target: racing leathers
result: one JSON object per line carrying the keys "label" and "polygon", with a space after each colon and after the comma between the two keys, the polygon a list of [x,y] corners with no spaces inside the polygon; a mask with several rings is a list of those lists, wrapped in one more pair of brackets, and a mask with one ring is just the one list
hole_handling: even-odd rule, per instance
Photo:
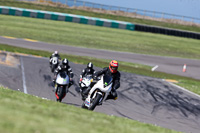
{"label": "racing leathers", "polygon": [[57,54],[53,53],[49,58],[49,64],[52,65],[52,61],[53,57],[57,57],[60,61],[61,59],[61,58],[59,54]]}

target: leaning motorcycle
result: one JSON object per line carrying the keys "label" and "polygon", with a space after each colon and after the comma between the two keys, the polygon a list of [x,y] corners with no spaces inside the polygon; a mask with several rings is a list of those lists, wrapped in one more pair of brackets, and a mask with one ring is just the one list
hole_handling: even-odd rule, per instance
{"label": "leaning motorcycle", "polygon": [[101,105],[104,100],[105,102],[105,100],[109,94],[112,88],[112,84],[113,84],[112,82],[113,80],[111,76],[107,75],[104,75],[100,76],[98,80],[94,86],[93,86],[89,92],[87,97],[84,102],[83,101],[82,108],[84,108],[90,110],[94,110],[97,105]]}
{"label": "leaning motorcycle", "polygon": [[55,95],[57,99],[57,101],[61,102],[62,100],[65,96],[68,91],[69,85],[69,75],[68,77],[67,72],[62,72],[58,73],[58,74],[56,78],[55,85]]}
{"label": "leaning motorcycle", "polygon": [[50,59],[50,64],[51,62],[50,67],[52,74],[58,66],[59,65],[59,61],[58,57],[54,57]]}

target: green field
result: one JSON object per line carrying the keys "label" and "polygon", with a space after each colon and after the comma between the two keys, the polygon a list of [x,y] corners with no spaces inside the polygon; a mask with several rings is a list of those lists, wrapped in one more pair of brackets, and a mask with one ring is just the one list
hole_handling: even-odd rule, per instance
{"label": "green field", "polygon": [[183,38],[171,36],[141,32],[124,30],[115,29],[81,24],[67,22],[46,20],[40,19],[20,17],[16,16],[12,16],[0,15],[0,36],[10,36],[20,38],[27,38],[47,42],[65,45],[69,45],[81,47],[112,50],[115,51],[121,51],[137,53],[155,55],[167,56],[180,57],[187,58],[200,59],[200,42],[199,40]]}
{"label": "green field", "polygon": [[125,21],[133,23],[141,24],[145,24],[149,25],[158,26],[169,28],[173,28],[183,30],[193,31],[196,32],[200,32],[200,27],[192,26],[186,26],[178,24],[173,24],[162,22],[153,21],[149,20],[133,18],[121,16],[111,15],[107,14],[97,13],[81,10],[72,9],[60,8],[42,5],[33,4],[22,2],[18,2],[15,0],[0,0],[0,5],[6,6],[10,6],[23,8],[32,9],[44,10],[51,11],[67,13],[80,15],[87,16],[102,18],[110,19],[115,20]]}
{"label": "green field", "polygon": [[85,110],[74,106],[56,102],[48,100],[44,100],[31,95],[26,94],[1,87],[0,88],[0,106],[1,104],[0,113],[1,118],[0,123],[0,132],[3,133],[87,133],[100,133],[104,132],[109,133],[166,133],[175,133],[175,131],[148,124],[144,124],[133,120],[113,116],[109,116],[104,114]]}

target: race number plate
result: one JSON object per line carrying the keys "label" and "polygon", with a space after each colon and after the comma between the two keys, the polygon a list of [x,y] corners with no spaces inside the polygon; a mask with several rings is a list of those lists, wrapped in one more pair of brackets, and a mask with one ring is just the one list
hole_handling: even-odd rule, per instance
{"label": "race number plate", "polygon": [[90,107],[90,98],[87,98],[85,101],[85,105],[86,107]]}

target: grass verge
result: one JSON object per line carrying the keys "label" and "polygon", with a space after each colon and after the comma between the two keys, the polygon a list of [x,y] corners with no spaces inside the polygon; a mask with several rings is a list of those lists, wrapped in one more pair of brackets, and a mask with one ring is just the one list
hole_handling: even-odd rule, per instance
{"label": "grass verge", "polygon": [[109,116],[104,114],[99,113],[85,110],[74,106],[47,100],[43,100],[43,99],[16,91],[0,87],[0,106],[1,104],[0,113],[1,118],[0,123],[0,132],[3,133],[58,133],[56,132],[63,133],[98,133],[102,132],[111,133],[118,133],[116,132],[125,133],[159,133],[175,133],[175,131],[155,126],[148,124],[141,123],[133,120],[113,116]]}
{"label": "grass verge", "polygon": [[44,5],[33,4],[24,2],[21,2],[13,0],[0,0],[0,5],[6,6],[10,6],[23,8],[32,9],[44,10],[58,12],[74,14],[86,16],[96,17],[110,19],[114,20],[125,21],[133,23],[144,24],[156,26],[159,26],[168,28],[172,28],[176,29],[192,31],[196,32],[200,32],[200,28],[195,26],[186,26],[177,24],[173,24],[162,22],[155,21],[142,19],[132,18],[123,16],[98,13],[88,11],[72,9],[63,8],[59,7],[55,7]]}
{"label": "grass verge", "polygon": [[[177,85],[181,86],[195,93],[200,95],[200,89],[199,91],[200,85],[200,80],[192,79],[193,78],[184,77],[176,75],[169,74],[161,72],[152,72],[149,66],[142,65],[124,62],[121,62],[120,60],[119,65],[120,63],[119,71],[122,71],[136,74],[146,76],[157,78],[166,79],[171,79],[176,80],[180,83],[177,83]],[[67,58],[72,62],[82,64],[86,64],[89,62],[93,62],[93,64],[97,67],[102,67],[100,68],[107,67],[110,60],[96,59],[96,58],[80,56],[71,55],[61,54],[62,59],[63,58]],[[46,57],[49,57],[52,53],[45,51],[43,51],[28,49],[17,47],[1,44],[0,46],[0,50],[12,52],[17,53],[21,53],[34,55]]]}
{"label": "grass verge", "polygon": [[99,49],[104,49],[116,51],[122,51],[136,53],[155,55],[179,57],[200,59],[200,55],[199,53],[200,49],[199,40],[183,38],[171,36],[141,32],[124,30],[102,27],[73,23],[40,19],[12,16],[0,15],[0,36],[10,36],[20,38],[27,38],[40,41],[58,44],[69,45],[80,47],[92,48]]}

